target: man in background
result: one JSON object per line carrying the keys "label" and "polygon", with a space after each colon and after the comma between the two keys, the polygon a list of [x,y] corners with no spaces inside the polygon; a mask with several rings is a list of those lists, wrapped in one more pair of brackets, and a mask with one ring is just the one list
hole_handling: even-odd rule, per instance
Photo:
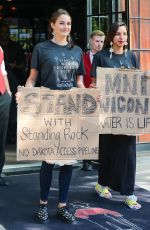
{"label": "man in background", "polygon": [[[103,32],[99,30],[96,30],[92,32],[89,40],[90,49],[86,52],[84,53],[83,57],[84,61],[85,73],[83,80],[84,84],[86,88],[90,88],[89,87],[91,83],[91,78],[90,74],[92,65],[93,58],[96,53],[102,49],[104,44],[105,36],[104,32]],[[89,160],[84,160],[83,162],[83,166],[82,170],[89,171],[93,170],[92,166],[91,165],[91,161]]]}

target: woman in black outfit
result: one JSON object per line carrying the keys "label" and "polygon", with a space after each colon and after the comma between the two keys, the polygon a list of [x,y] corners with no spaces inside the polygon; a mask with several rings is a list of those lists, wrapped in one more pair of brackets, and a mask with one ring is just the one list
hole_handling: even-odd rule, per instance
{"label": "woman in black outfit", "polygon": [[[74,87],[84,88],[82,81],[83,76],[84,72],[84,67],[81,48],[73,44],[70,37],[71,27],[72,22],[71,17],[67,11],[62,9],[59,9],[52,14],[49,24],[49,32],[50,38],[46,41],[40,43],[35,46],[32,55],[30,76],[28,77],[25,87],[34,87],[36,83],[39,79],[39,72],[40,74],[41,86],[51,89],[56,90],[68,90]],[[47,160],[42,162],[40,173],[40,195],[39,208],[36,215],[36,220],[41,223],[46,223],[49,221],[48,206],[49,191],[51,186],[53,170],[55,164],[60,165],[59,176],[59,195],[57,211],[57,217],[67,222],[73,222],[75,219],[74,215],[71,213],[67,206],[69,188],[71,180],[72,172],[72,165],[78,161],[72,160],[61,160],[57,161],[51,160]],[[19,99],[19,93],[16,94],[17,99]]]}
{"label": "woman in black outfit", "polygon": [[[120,192],[120,194],[126,196],[125,203],[132,209],[138,209],[142,207],[137,201],[137,196],[133,195],[135,182],[136,164],[136,136],[120,135],[105,134],[100,136],[100,165],[98,178],[98,182],[94,188],[101,197],[109,198],[113,197],[108,189],[110,188],[114,190]],[[131,52],[126,49],[127,41],[127,29],[126,25],[122,22],[115,22],[111,27],[109,31],[104,45],[104,49],[96,54],[93,61],[91,75],[93,78],[93,82],[91,87],[95,87],[96,77],[96,67],[119,68],[128,68],[126,69],[135,68],[140,68],[135,55]]]}

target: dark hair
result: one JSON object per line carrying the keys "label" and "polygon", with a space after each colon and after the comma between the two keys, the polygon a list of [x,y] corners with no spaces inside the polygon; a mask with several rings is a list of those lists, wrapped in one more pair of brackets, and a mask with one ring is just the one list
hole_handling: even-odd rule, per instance
{"label": "dark hair", "polygon": [[110,26],[110,27],[105,40],[103,49],[111,47],[110,46],[110,42],[114,40],[113,39],[117,31],[120,26],[125,26],[126,30],[128,31],[126,24],[123,22],[116,22],[114,23]]}
{"label": "dark hair", "polygon": [[[51,17],[48,23],[49,24],[48,27],[48,35],[49,39],[53,38],[53,30],[51,26],[51,23],[54,23],[54,25],[59,16],[64,15],[68,15],[72,21],[72,19],[70,15],[67,10],[61,9],[59,9],[57,10],[56,11],[52,13]],[[70,36],[70,34],[67,38],[67,41],[69,45],[69,47],[73,47],[73,45],[74,45],[72,40]]]}

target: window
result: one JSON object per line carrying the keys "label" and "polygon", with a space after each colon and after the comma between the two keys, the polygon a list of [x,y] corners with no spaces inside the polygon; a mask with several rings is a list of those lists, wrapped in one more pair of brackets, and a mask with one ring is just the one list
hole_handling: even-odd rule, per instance
{"label": "window", "polygon": [[111,23],[117,21],[126,21],[125,2],[125,0],[87,0],[87,43],[92,31],[97,29],[101,30],[106,33]]}

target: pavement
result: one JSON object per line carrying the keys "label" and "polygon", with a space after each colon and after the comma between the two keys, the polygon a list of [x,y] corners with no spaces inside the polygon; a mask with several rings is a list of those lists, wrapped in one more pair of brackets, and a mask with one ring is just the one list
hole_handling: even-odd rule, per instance
{"label": "pavement", "polygon": [[[137,144],[137,161],[136,180],[136,185],[137,185],[149,191],[150,191],[150,166],[149,168],[150,162],[150,144],[148,143],[144,143],[142,144]],[[22,173],[29,173],[38,172],[40,168],[41,164],[41,162],[35,161],[37,162],[31,161],[26,161],[22,162],[16,161],[16,146],[14,145],[8,145],[6,151],[6,163],[3,170],[3,173],[10,175]],[[78,161],[80,162],[75,166],[79,167],[82,167],[82,161]]]}
{"label": "pavement", "polygon": [[59,193],[58,188],[58,183],[59,171],[57,167],[54,170],[52,184],[49,195],[49,204],[48,209],[50,221],[46,224],[40,224],[34,219],[38,208],[40,191],[39,190],[39,174],[38,172],[23,174],[9,175],[6,179],[12,183],[9,187],[0,187],[0,223],[3,228],[7,230],[84,230],[150,230],[150,224],[149,214],[150,206],[150,192],[136,185],[135,188],[135,192],[142,207],[141,209],[135,211],[128,208],[124,202],[125,197],[116,192],[111,191],[113,197],[110,200],[99,197],[94,188],[97,178],[97,171],[87,172],[83,171],[80,167],[74,166],[73,174],[69,194],[69,204],[70,210],[76,215],[76,222],[73,224],[69,224],[61,221],[56,217],[56,213]]}
{"label": "pavement", "polygon": [[53,175],[53,180],[49,196],[49,210],[50,222],[44,225],[38,224],[35,220],[35,214],[37,211],[39,200],[39,171],[41,162],[16,162],[16,146],[8,146],[6,153],[6,162],[3,173],[7,175],[7,179],[11,184],[7,187],[0,187],[0,230],[69,230],[71,227],[71,230],[146,230],[150,230],[150,220],[149,216],[150,204],[150,144],[137,145],[137,167],[136,178],[135,195],[137,195],[138,199],[142,206],[141,210],[134,211],[125,206],[124,200],[125,198],[118,193],[113,191],[111,191],[113,198],[110,200],[98,197],[94,189],[97,179],[97,170],[90,172],[81,171],[82,161],[79,161],[74,167],[72,180],[70,188],[69,199],[69,204],[71,211],[75,213],[76,218],[76,222],[71,225],[62,222],[56,218],[56,213],[58,198],[58,178],[59,170],[56,166]]}

